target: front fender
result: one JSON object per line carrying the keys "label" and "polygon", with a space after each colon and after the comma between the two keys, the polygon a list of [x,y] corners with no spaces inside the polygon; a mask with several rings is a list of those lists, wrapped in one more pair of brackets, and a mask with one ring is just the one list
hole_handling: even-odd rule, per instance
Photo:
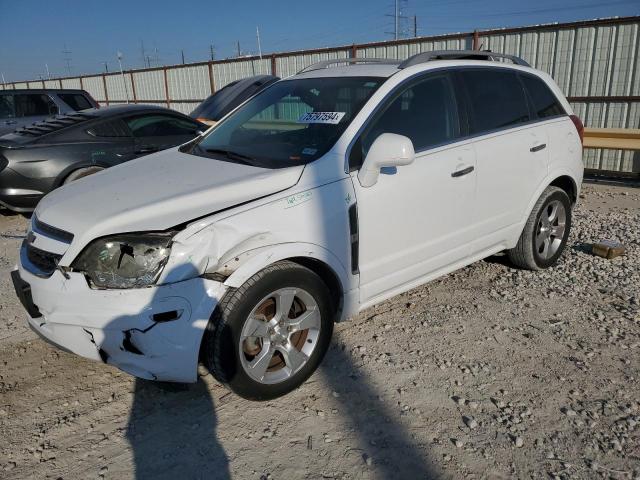
{"label": "front fender", "polygon": [[285,243],[261,248],[254,251],[252,255],[241,263],[224,282],[226,286],[235,288],[239,287],[254,275],[269,265],[279,261],[299,257],[313,259],[324,263],[330,267],[339,279],[342,286],[343,292],[353,289],[357,286],[357,282],[335,255],[325,248],[314,244],[306,243]]}

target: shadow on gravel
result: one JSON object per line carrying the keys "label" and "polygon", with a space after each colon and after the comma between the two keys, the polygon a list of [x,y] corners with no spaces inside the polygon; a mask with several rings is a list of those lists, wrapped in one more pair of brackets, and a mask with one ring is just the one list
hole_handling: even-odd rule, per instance
{"label": "shadow on gravel", "polygon": [[230,478],[227,456],[216,436],[217,422],[213,400],[207,386],[201,381],[191,385],[164,383],[135,379],[134,399],[127,428],[126,437],[132,447],[136,479],[174,479],[213,478],[223,480]]}
{"label": "shadow on gravel", "polygon": [[376,473],[375,478],[392,479],[417,479],[426,480],[440,478],[441,474],[434,464],[430,461],[427,446],[417,444],[406,427],[400,424],[394,417],[401,413],[394,414],[379,396],[380,392],[373,387],[367,375],[356,369],[349,354],[336,344],[332,345],[320,367],[320,372],[324,377],[330,389],[338,393],[339,412],[358,437],[364,468],[372,468]]}

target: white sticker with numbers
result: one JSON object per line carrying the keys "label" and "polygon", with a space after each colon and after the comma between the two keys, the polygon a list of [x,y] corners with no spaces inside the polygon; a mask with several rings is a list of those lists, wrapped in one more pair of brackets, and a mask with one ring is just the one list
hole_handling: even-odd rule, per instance
{"label": "white sticker with numbers", "polygon": [[345,112],[309,112],[304,114],[298,119],[298,123],[313,124],[338,124],[345,114]]}

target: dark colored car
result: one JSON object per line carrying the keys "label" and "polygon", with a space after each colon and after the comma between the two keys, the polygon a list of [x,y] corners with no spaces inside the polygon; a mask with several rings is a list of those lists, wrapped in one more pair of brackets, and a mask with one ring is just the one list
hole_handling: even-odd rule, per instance
{"label": "dark colored car", "polygon": [[93,108],[99,108],[98,103],[86,91],[77,89],[18,89],[0,91],[0,136],[19,128],[29,125],[37,121],[41,121],[53,115]]}
{"label": "dark colored car", "polygon": [[14,211],[21,212],[32,211],[42,196],[61,185],[82,177],[141,156],[185,143],[199,134],[206,126],[176,111],[149,105],[121,105],[80,111],[53,117],[0,137],[0,204]]}
{"label": "dark colored car", "polygon": [[281,78],[271,75],[259,75],[235,81],[230,83],[204,100],[189,116],[208,125],[212,126],[219,122],[224,116],[245,101],[260,91],[279,80]]}

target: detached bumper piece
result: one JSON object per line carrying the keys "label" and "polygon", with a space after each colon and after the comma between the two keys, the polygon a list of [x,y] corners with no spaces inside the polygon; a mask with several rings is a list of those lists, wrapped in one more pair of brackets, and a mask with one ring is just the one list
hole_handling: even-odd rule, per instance
{"label": "detached bumper piece", "polygon": [[39,318],[43,316],[33,301],[31,291],[31,286],[20,277],[18,270],[11,271],[11,277],[16,294],[21,303],[31,318]]}

